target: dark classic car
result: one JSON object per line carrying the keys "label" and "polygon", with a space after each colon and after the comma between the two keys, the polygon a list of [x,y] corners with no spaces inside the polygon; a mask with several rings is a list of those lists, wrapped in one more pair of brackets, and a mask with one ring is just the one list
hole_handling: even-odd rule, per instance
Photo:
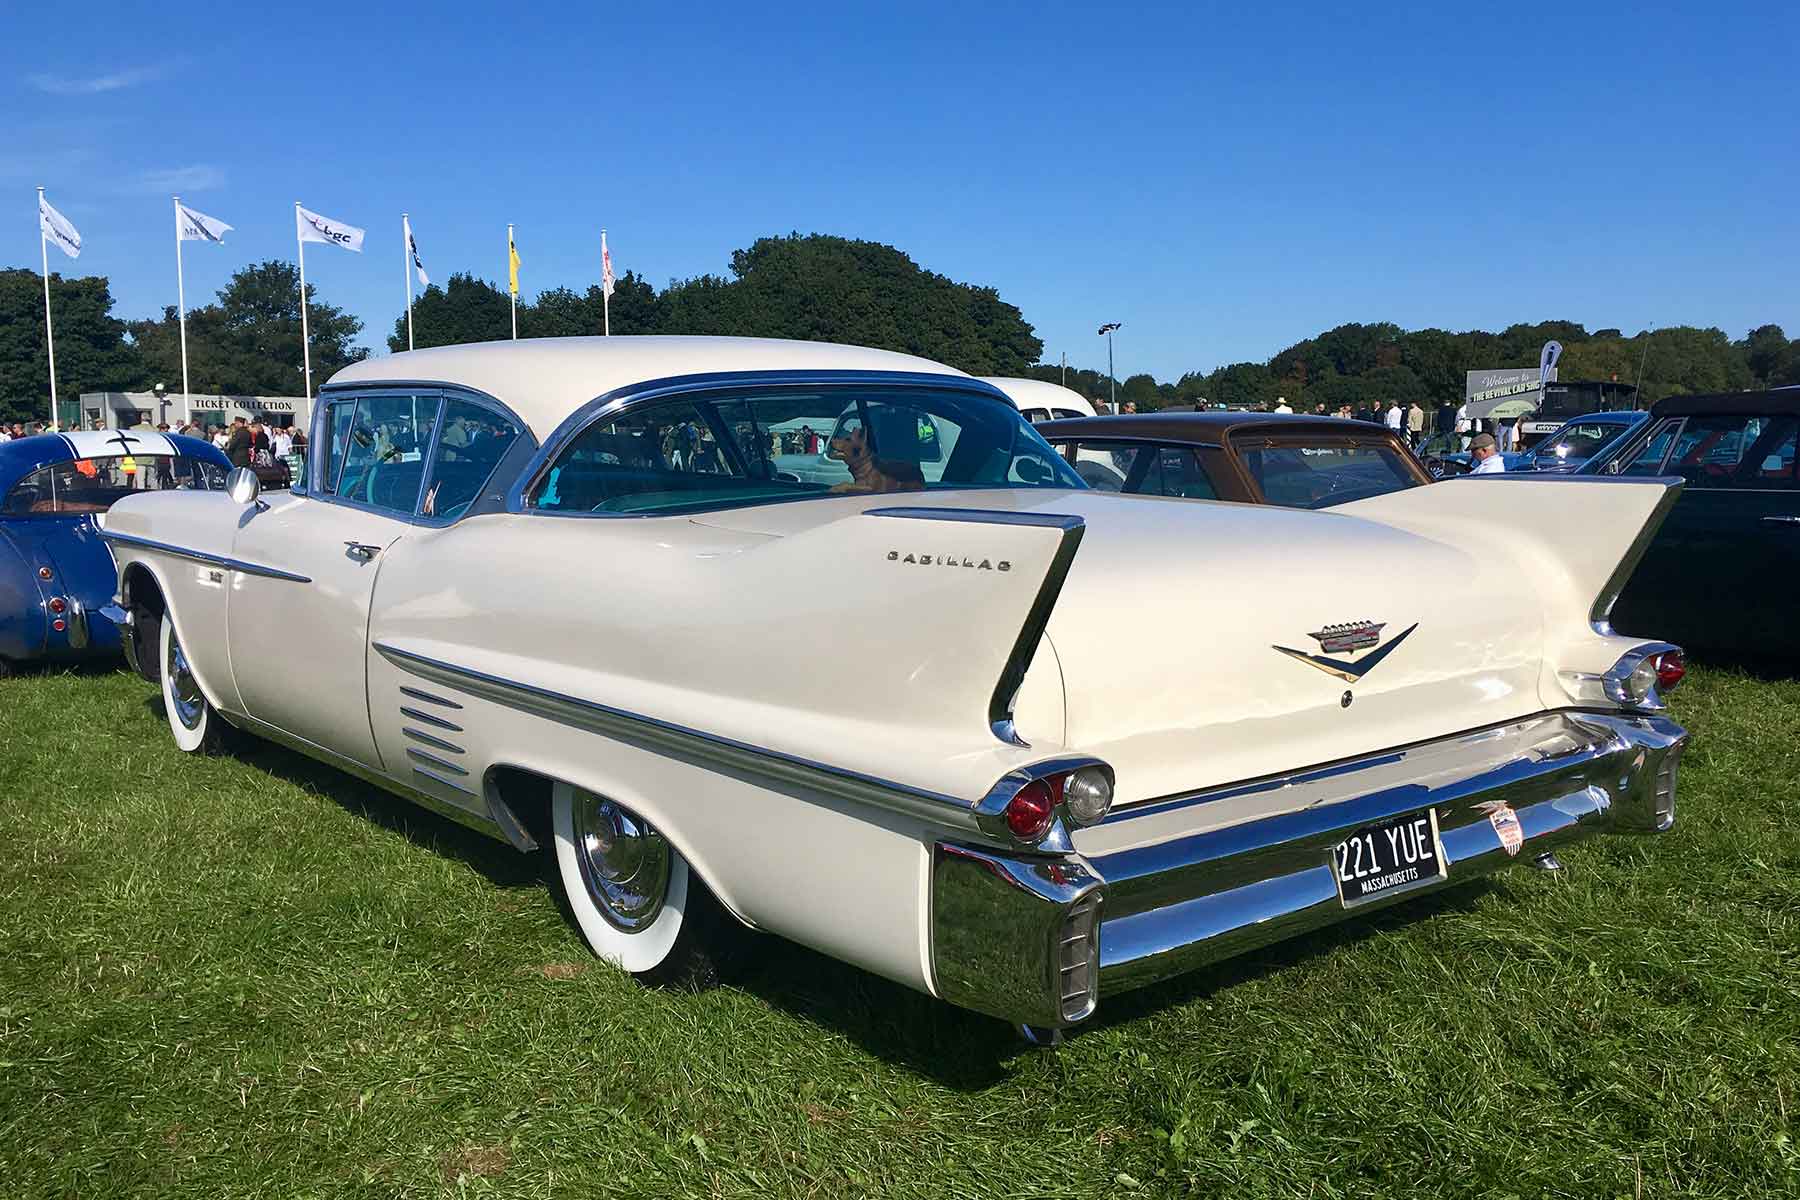
{"label": "dark classic car", "polygon": [[1432,478],[1396,432],[1365,422],[1303,415],[1209,411],[1097,416],[1038,424],[1038,431],[1067,458],[1088,485],[1099,490],[1200,499],[1212,499],[1315,509],[1431,483]]}
{"label": "dark classic car", "polygon": [[[1589,413],[1569,420],[1527,450],[1507,452],[1502,455],[1506,473],[1538,472],[1573,473],[1592,457],[1603,453],[1641,423],[1647,415],[1644,411],[1620,410]],[[1473,466],[1467,451],[1426,457],[1426,467],[1437,478],[1455,477],[1468,473]]]}
{"label": "dark classic car", "polygon": [[1671,397],[1657,403],[1639,430],[1582,466],[1579,475],[1680,476],[1686,484],[1618,600],[1610,621],[1619,631],[1652,634],[1703,648],[1800,657],[1800,625],[1795,622],[1796,595],[1800,595],[1800,483],[1796,479],[1796,429],[1800,424],[1800,389]]}
{"label": "dark classic car", "polygon": [[182,436],[101,430],[38,435],[0,443],[0,675],[8,674],[15,665],[34,660],[62,661],[119,655],[121,647],[116,625],[98,614],[111,601],[117,582],[113,556],[98,533],[97,519],[122,497],[148,491],[220,488],[230,465],[224,455],[206,441]]}

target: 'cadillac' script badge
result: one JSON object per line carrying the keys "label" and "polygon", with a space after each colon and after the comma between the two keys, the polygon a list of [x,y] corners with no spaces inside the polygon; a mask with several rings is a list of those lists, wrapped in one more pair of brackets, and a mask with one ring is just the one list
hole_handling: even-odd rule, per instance
{"label": "'cadillac' script badge", "polygon": [[[1386,622],[1359,621],[1327,626],[1309,635],[1320,643],[1322,654],[1314,654],[1274,644],[1273,649],[1326,673],[1353,683],[1358,681],[1385,658],[1418,627],[1417,623],[1380,645],[1380,633]],[[1373,652],[1357,659],[1357,653],[1372,648]],[[1346,658],[1328,657],[1334,654],[1348,654]]]}

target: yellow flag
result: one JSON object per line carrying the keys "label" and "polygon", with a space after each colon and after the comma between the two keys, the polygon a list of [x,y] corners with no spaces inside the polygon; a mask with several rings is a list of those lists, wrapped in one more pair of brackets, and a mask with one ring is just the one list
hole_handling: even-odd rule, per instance
{"label": "yellow flag", "polygon": [[511,232],[509,230],[509,260],[510,290],[512,295],[517,296],[519,292],[519,269],[521,261],[514,244]]}

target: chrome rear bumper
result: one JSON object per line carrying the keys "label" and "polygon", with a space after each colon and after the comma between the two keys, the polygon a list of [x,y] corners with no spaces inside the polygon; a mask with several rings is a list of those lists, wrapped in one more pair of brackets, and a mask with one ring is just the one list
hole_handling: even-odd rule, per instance
{"label": "chrome rear bumper", "polygon": [[[1674,821],[1675,774],[1687,733],[1662,717],[1561,712],[1318,770],[1121,810],[1076,839],[1084,854],[1049,859],[940,842],[933,865],[932,953],[936,991],[945,999],[1016,1022],[1053,1027],[1070,1025],[1088,1016],[1101,996],[1153,983],[1246,950],[1524,862],[1574,840],[1611,830],[1666,831]],[[1428,808],[1435,811],[1448,872],[1442,881],[1347,908],[1339,899],[1332,860],[1334,846],[1361,828]],[[1489,815],[1501,804],[1515,812],[1522,840],[1509,849]],[[1223,824],[1229,812],[1268,813]]]}

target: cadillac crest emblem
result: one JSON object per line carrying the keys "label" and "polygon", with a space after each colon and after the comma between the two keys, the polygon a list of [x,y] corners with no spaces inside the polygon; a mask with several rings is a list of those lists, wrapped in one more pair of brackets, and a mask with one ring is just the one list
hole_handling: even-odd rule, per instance
{"label": "cadillac crest emblem", "polygon": [[[1355,683],[1381,662],[1418,627],[1417,622],[1382,645],[1379,636],[1387,623],[1364,620],[1326,626],[1308,635],[1320,643],[1322,653],[1314,654],[1275,644],[1272,649],[1347,682]],[[1371,648],[1373,652],[1358,659],[1356,655]],[[1329,657],[1341,654],[1349,657]]]}

